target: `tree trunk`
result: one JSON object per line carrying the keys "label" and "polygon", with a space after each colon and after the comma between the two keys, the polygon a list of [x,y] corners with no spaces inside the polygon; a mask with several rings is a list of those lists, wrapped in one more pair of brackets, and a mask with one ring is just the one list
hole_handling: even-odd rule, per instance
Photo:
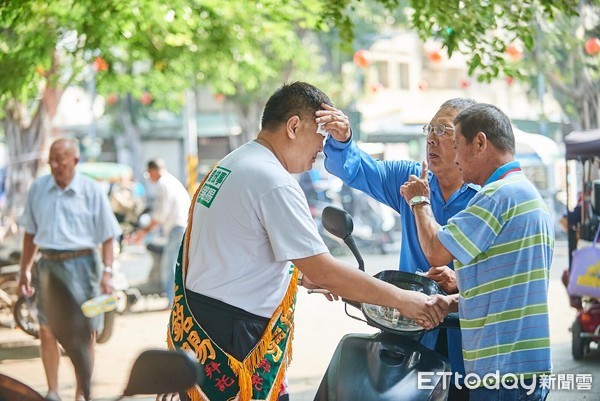
{"label": "tree trunk", "polygon": [[5,117],[3,122],[8,150],[8,162],[6,180],[6,189],[7,199],[2,214],[7,221],[2,223],[11,225],[23,213],[29,188],[31,184],[36,177],[46,158],[45,152],[46,146],[51,135],[51,123],[57,111],[60,100],[64,92],[64,88],[58,85],[49,83],[55,81],[60,64],[58,55],[54,53],[53,58],[53,64],[46,74],[46,84],[32,118],[30,116],[26,107],[15,99],[8,101],[5,108]]}
{"label": "tree trunk", "polygon": [[568,116],[574,129],[579,130],[587,130],[600,127],[600,95],[597,88],[597,83],[588,79],[579,79],[578,81],[565,83],[555,74],[549,72],[546,76],[551,87],[556,96],[558,95],[563,96],[563,101],[561,101],[561,107],[565,115]]}
{"label": "tree trunk", "polygon": [[259,102],[255,101],[244,105],[236,103],[232,104],[236,114],[237,114],[241,130],[241,144],[242,144],[255,138],[259,131],[260,127],[260,109]]}
{"label": "tree trunk", "polygon": [[124,105],[121,109],[118,115],[118,122],[121,126],[123,131],[123,136],[119,136],[114,139],[117,145],[117,157],[120,162],[128,164],[133,168],[135,179],[141,182],[145,169],[142,159],[142,146],[140,129],[137,123],[132,95],[128,94],[125,99]]}
{"label": "tree trunk", "polygon": [[580,99],[579,103],[580,107],[578,108],[579,114],[581,117],[581,129],[588,130],[600,127],[599,115],[600,113],[600,94],[595,92],[593,87],[590,87],[589,90],[585,91],[584,96]]}

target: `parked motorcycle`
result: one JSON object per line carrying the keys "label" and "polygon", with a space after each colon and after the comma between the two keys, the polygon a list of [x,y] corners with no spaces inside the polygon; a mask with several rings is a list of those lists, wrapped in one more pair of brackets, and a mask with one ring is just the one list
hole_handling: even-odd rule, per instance
{"label": "parked motorcycle", "polygon": [[124,291],[125,295],[125,305],[124,312],[130,311],[131,307],[138,302],[138,301],[147,297],[167,297],[161,281],[161,260],[164,246],[160,243],[152,241],[146,245],[146,249],[151,258],[151,265],[148,274],[140,280],[130,280],[128,288]]}
{"label": "parked motorcycle", "polygon": [[[363,321],[369,325],[378,328],[380,332],[373,335],[356,333],[348,334],[341,339],[336,349],[318,389],[315,400],[320,401],[355,401],[370,400],[441,401],[446,400],[449,390],[449,382],[443,378],[449,376],[451,371],[450,363],[444,356],[421,345],[419,341],[425,330],[413,321],[402,316],[397,309],[362,303],[344,299],[347,316]],[[353,226],[353,219],[346,211],[328,206],[323,212],[322,217],[323,226],[331,233],[345,242],[356,258],[360,269],[364,271],[364,262],[352,236]],[[385,270],[373,276],[404,289],[422,292],[429,295],[445,294],[436,282],[420,275],[393,270]],[[439,327],[444,328],[455,328],[459,326],[457,314],[450,314]],[[355,307],[363,313],[365,319],[358,318],[348,313],[348,305]]]}
{"label": "parked motorcycle", "polygon": [[322,214],[324,209],[330,205],[330,203],[316,200],[309,200],[309,208],[311,215],[317,226],[318,231],[325,244],[329,250],[330,253],[334,255],[340,253],[343,249],[343,241],[333,235],[323,228],[322,221]]}
{"label": "parked motorcycle", "polygon": [[[115,400],[118,401],[124,398],[136,395],[165,394],[181,392],[195,385],[199,372],[198,364],[188,355],[180,351],[160,350],[146,350],[139,355],[132,367],[127,385],[121,396]],[[0,374],[0,400],[9,401],[43,401],[44,397],[27,385],[1,373]]]}
{"label": "parked motorcycle", "polygon": [[[567,180],[566,186],[567,194],[581,192],[580,198],[573,211],[568,211],[566,218],[568,238],[569,260],[569,267],[563,274],[563,282],[567,288],[570,280],[577,280],[570,275],[573,264],[573,254],[582,244],[578,240],[591,241],[593,246],[598,247],[597,231],[600,224],[600,180],[598,180],[598,167],[597,163],[600,150],[600,143],[595,132],[579,132],[575,131],[567,135],[564,139],[566,160],[576,160],[581,171],[581,180]],[[570,305],[578,311],[571,327],[572,339],[572,355],[574,360],[582,360],[594,346],[600,347],[600,299],[597,295],[597,291],[593,291],[584,294],[580,293],[574,294],[569,292]],[[571,176],[569,172],[569,163],[567,163],[567,178]],[[592,274],[589,268],[588,274]]]}
{"label": "parked motorcycle", "polygon": [[380,203],[366,194],[358,190],[343,184],[339,191],[338,195],[343,209],[347,211],[353,218],[353,223],[354,229],[353,234],[356,244],[360,249],[374,251],[384,255],[388,252],[387,247],[394,242],[392,237],[392,233],[397,224],[396,219],[397,213],[390,208]]}
{"label": "parked motorcycle", "polygon": [[15,324],[12,313],[14,304],[17,300],[19,265],[12,264],[0,266],[0,327],[14,328]]}
{"label": "parked motorcycle", "polygon": [[147,236],[145,241],[145,251],[142,247],[133,246],[128,237],[137,230],[149,226],[151,219],[148,208],[138,217],[133,229],[125,237],[125,242],[130,245],[124,253],[133,256],[136,264],[141,262],[144,266],[139,266],[139,271],[147,271],[147,274],[142,274],[129,272],[128,277],[128,286],[123,292],[125,296],[124,299],[123,308],[119,308],[119,312],[129,312],[132,306],[142,299],[160,297],[167,297],[161,279],[161,261],[166,238],[158,236],[154,232]]}

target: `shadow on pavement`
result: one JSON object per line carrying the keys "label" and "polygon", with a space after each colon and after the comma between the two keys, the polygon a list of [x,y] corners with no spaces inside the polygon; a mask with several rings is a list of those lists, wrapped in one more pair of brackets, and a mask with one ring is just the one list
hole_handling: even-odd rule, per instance
{"label": "shadow on pavement", "polygon": [[4,342],[0,343],[0,361],[11,360],[21,360],[38,358],[40,357],[38,344],[33,342],[34,340],[30,341],[22,341]]}

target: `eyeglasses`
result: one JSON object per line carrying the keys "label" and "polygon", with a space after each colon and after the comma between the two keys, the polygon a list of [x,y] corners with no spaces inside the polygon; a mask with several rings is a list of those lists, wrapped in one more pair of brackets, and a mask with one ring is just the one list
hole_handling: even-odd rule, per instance
{"label": "eyeglasses", "polygon": [[448,127],[442,124],[430,125],[432,124],[426,124],[422,127],[422,131],[424,135],[428,136],[432,134],[433,132],[437,136],[443,136],[446,131],[454,131],[454,127]]}

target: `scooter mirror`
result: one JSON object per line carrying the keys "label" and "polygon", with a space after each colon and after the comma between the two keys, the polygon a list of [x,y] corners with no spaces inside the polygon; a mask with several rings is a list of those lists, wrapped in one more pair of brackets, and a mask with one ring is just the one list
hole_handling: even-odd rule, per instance
{"label": "scooter mirror", "polygon": [[326,206],[323,211],[321,219],[323,227],[329,232],[335,236],[343,240],[349,248],[357,260],[360,270],[364,271],[364,262],[356,245],[352,236],[353,226],[353,220],[349,213],[342,209],[331,206]]}
{"label": "scooter mirror", "polygon": [[198,366],[192,358],[183,352],[179,351],[161,350],[148,350],[140,354],[134,363],[130,375],[128,383],[122,397],[144,394],[166,394],[179,392],[188,389],[196,384],[199,376],[199,371]]}
{"label": "scooter mirror", "polygon": [[322,215],[322,223],[324,228],[333,235],[343,240],[351,234],[353,230],[353,221],[350,215],[345,210],[330,206],[324,208]]}

